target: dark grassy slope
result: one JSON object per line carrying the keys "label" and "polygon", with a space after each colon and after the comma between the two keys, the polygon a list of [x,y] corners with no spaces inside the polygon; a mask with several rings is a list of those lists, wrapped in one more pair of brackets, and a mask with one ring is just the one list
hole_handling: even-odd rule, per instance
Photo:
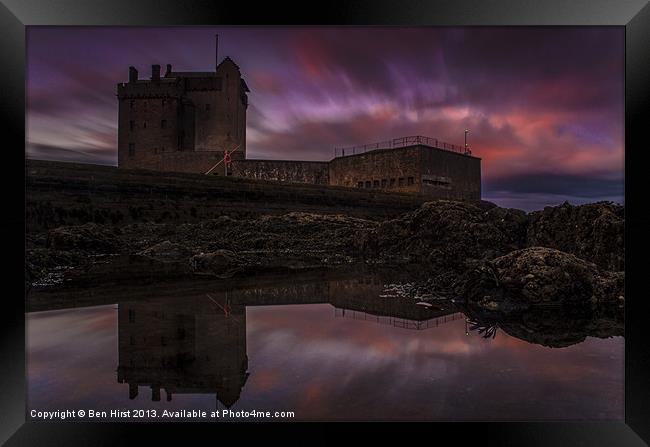
{"label": "dark grassy slope", "polygon": [[137,222],[171,223],[194,222],[226,215],[238,218],[298,211],[326,214],[341,214],[370,219],[383,219],[414,210],[426,201],[425,197],[400,193],[385,193],[349,188],[302,184],[292,184],[191,174],[167,173],[139,170],[121,170],[114,167],[58,162],[26,160],[26,219],[28,232],[66,225],[75,225],[90,222],[113,225]]}

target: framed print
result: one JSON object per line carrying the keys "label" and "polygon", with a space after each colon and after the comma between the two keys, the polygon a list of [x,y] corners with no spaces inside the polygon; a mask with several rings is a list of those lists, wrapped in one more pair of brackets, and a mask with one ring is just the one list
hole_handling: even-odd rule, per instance
{"label": "framed print", "polygon": [[643,445],[648,443],[648,358],[642,320],[647,309],[642,282],[647,244],[643,174],[649,74],[650,8],[644,1],[524,4],[517,2],[353,2],[312,6],[309,10],[186,1],[141,2],[5,1],[2,7],[3,65],[2,109],[7,138],[4,181],[10,206],[6,218],[8,280],[13,284],[5,314],[2,438],[9,445],[121,444],[136,436],[186,439],[262,427],[279,436],[312,427],[334,440],[337,422],[361,422],[381,436],[400,436],[402,425],[496,445]]}

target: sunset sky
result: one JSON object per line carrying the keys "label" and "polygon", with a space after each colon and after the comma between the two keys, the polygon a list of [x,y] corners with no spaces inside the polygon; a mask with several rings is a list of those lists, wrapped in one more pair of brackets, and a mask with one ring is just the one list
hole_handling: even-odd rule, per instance
{"label": "sunset sky", "polygon": [[608,200],[623,202],[624,134],[624,33],[621,27],[572,28],[568,27],[378,28],[274,28],[219,27],[169,28],[29,27],[27,35],[27,157],[117,165],[117,113],[116,84],[128,79],[128,65],[136,66],[142,77],[150,77],[152,64],[172,64],[175,70],[214,70],[214,35],[219,33],[219,58],[230,56],[238,64],[250,88],[247,127],[247,151],[249,158],[329,160],[335,146],[370,143],[407,135],[425,135],[462,145],[464,128],[470,129],[469,143],[474,155],[482,158],[483,198],[501,205],[531,210],[563,202],[580,203]]}

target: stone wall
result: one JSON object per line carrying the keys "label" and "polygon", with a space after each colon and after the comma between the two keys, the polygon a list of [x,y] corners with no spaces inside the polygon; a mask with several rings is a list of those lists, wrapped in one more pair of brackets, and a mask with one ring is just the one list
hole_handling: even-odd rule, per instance
{"label": "stone wall", "polygon": [[269,160],[249,160],[235,160],[232,164],[232,175],[237,177],[295,183],[305,183],[321,185],[327,185],[329,182],[328,170],[329,162],[297,161]]}
{"label": "stone wall", "polygon": [[421,193],[434,198],[480,200],[481,189],[480,159],[446,150],[417,145],[408,147],[376,150],[361,154],[335,158],[330,163],[330,184],[335,185],[389,191]]}
{"label": "stone wall", "polygon": [[417,209],[427,199],[418,195],[382,192],[352,188],[332,188],[328,186],[308,184],[286,184],[278,182],[208,175],[120,169],[114,167],[72,163],[27,160],[26,173],[26,220],[28,233],[65,225],[75,225],[93,222],[100,224],[111,223],[115,225],[139,222],[178,223],[212,219],[225,215],[235,218],[253,217],[262,214],[280,214],[295,211],[334,214],[342,213],[357,217],[381,220]]}
{"label": "stone wall", "polygon": [[438,198],[480,200],[481,196],[481,159],[479,158],[445,150],[422,146],[420,146],[420,191],[424,194]]}
{"label": "stone wall", "polygon": [[330,163],[330,185],[405,192],[419,192],[420,150],[418,146],[404,148],[376,150],[361,154],[335,158]]}
{"label": "stone wall", "polygon": [[161,153],[178,151],[180,149],[192,149],[191,141],[183,141],[184,127],[188,122],[186,114],[193,114],[192,108],[183,104],[181,100],[169,97],[155,98],[148,97],[142,98],[133,98],[127,97],[120,99],[119,114],[118,147],[118,162],[120,167],[129,168],[141,168],[156,169],[156,165]]}

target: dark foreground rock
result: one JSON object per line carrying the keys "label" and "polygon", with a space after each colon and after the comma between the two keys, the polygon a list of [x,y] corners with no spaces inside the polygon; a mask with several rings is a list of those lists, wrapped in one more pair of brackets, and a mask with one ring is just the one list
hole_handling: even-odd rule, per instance
{"label": "dark foreground rock", "polygon": [[209,253],[203,253],[193,256],[190,260],[190,267],[193,272],[197,274],[214,276],[222,278],[227,278],[232,276],[237,272],[243,269],[245,265],[244,261],[233,252],[228,250],[219,250]]}
{"label": "dark foreground rock", "polygon": [[468,304],[474,304],[489,310],[499,310],[508,312],[533,306],[553,306],[566,305],[583,306],[618,303],[624,301],[624,273],[602,271],[594,264],[558,250],[540,247],[533,247],[516,251],[483,264],[467,272],[456,287],[456,292],[464,298]]}
{"label": "dark foreground rock", "polygon": [[[90,223],[28,234],[26,279],[29,284],[42,284],[58,279],[72,271],[81,274],[104,256],[142,256],[166,272],[176,268],[180,273],[221,276],[268,269],[289,269],[293,270],[347,266],[359,264],[388,267],[403,270],[408,268],[417,273],[415,296],[438,300],[469,296],[473,302],[495,303],[503,309],[512,306],[609,301],[622,295],[623,274],[616,271],[622,264],[622,208],[603,203],[575,207],[564,205],[529,214],[519,210],[500,208],[488,202],[461,202],[441,200],[427,203],[415,211],[394,219],[374,221],[341,214],[319,214],[302,212],[234,218],[227,216],[183,223],[159,223],[146,221],[124,224],[104,224]],[[546,249],[527,247],[532,243],[547,244]]]}
{"label": "dark foreground rock", "polygon": [[53,250],[80,251],[91,253],[110,253],[116,251],[116,233],[112,227],[93,223],[87,223],[83,225],[65,227],[61,227],[51,230],[47,234],[47,247]]}
{"label": "dark foreground rock", "polygon": [[575,255],[580,258],[591,261],[601,268],[614,271],[624,271],[624,210],[622,206],[606,202],[600,202],[578,206],[573,206],[567,203],[554,207],[547,207],[540,211],[530,213],[526,239],[526,246],[541,246],[558,249]]}
{"label": "dark foreground rock", "polygon": [[502,255],[522,247],[525,241],[527,222],[526,213],[520,210],[499,208],[491,204],[440,200],[427,203],[414,212],[406,214],[401,218],[386,221],[366,233],[364,238],[358,241],[360,249],[365,255],[388,261],[403,261],[420,263],[447,269],[464,269],[471,261],[489,259]]}
{"label": "dark foreground rock", "polygon": [[138,253],[140,255],[164,262],[184,262],[193,255],[193,251],[181,244],[171,242],[167,240],[156,244]]}

